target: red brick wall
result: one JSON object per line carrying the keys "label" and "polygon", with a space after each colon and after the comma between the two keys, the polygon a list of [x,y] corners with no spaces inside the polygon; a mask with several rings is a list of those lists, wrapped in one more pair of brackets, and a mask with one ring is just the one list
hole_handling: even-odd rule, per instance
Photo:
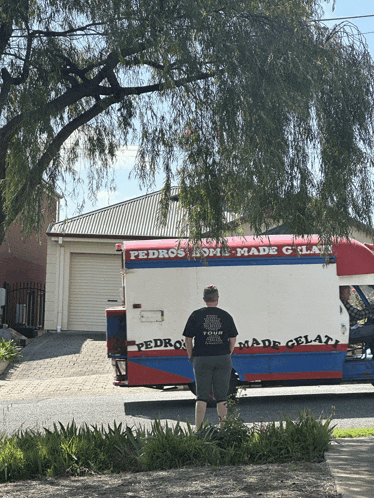
{"label": "red brick wall", "polygon": [[11,226],[6,233],[5,239],[4,243],[0,246],[0,287],[4,287],[4,282],[10,283],[27,282],[45,283],[46,269],[47,243],[47,237],[45,233],[49,224],[56,221],[56,214],[55,210],[49,210],[49,214],[45,216],[45,221],[40,230],[40,241],[38,241],[36,234],[30,235],[22,234],[20,224],[16,223]]}

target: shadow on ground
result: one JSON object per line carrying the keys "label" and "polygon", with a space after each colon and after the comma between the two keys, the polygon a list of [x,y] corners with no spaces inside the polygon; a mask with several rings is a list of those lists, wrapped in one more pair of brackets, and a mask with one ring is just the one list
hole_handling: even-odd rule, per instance
{"label": "shadow on ground", "polygon": [[[371,418],[374,411],[374,396],[370,393],[345,393],[341,394],[291,395],[273,396],[257,394],[253,396],[239,398],[237,406],[240,417],[247,423],[256,423],[278,421],[285,416],[289,416],[293,420],[297,419],[300,411],[309,410],[315,417],[325,419],[332,416],[332,424],[340,419],[354,419]],[[131,416],[152,419],[158,418],[185,421],[188,417],[191,421],[191,412],[194,408],[194,399],[175,399],[173,400],[125,402],[124,406],[125,414]],[[216,411],[215,407],[207,408],[207,417],[214,418]]]}

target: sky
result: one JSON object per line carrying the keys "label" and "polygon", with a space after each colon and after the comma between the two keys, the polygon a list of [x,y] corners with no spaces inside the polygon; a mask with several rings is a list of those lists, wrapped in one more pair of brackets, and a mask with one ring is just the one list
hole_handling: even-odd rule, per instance
{"label": "sky", "polygon": [[[367,42],[374,57],[374,2],[373,0],[358,0],[354,1],[350,0],[336,0],[334,12],[332,9],[332,1],[323,5],[325,12],[323,19],[331,19],[352,17],[354,18],[347,20],[358,27],[362,34],[364,34]],[[330,26],[337,24],[342,21],[337,20],[325,23]],[[373,17],[359,18],[361,16],[371,16]]]}
{"label": "sky", "polygon": [[[116,192],[109,192],[104,188],[99,191],[97,195],[97,202],[93,203],[86,200],[83,210],[80,213],[77,208],[77,204],[71,201],[66,203],[62,200],[61,205],[60,219],[70,218],[79,214],[88,212],[121,202],[125,200],[149,193],[148,191],[139,187],[138,181],[134,178],[129,179],[129,175],[134,165],[137,147],[137,144],[133,144],[126,149],[122,150],[114,167],[113,171],[116,188]],[[374,1],[372,0],[336,0],[334,12],[332,9],[332,1],[323,4],[325,12],[323,19],[326,19],[325,23],[331,27],[343,21],[341,18],[353,17],[347,21],[358,27],[358,28],[364,36],[374,58]],[[158,175],[156,179],[156,183],[150,191],[155,191],[161,189],[163,184],[163,179],[162,175]],[[61,193],[64,194],[65,186],[61,185]],[[372,15],[373,17],[359,17]]]}

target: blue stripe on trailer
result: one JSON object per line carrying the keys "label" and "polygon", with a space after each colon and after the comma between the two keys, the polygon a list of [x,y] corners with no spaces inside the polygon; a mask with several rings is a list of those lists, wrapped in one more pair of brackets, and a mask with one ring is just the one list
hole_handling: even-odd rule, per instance
{"label": "blue stripe on trailer", "polygon": [[341,372],[346,355],[345,351],[313,351],[311,352],[297,352],[287,353],[287,352],[276,354],[272,353],[266,354],[242,355],[233,356],[233,367],[237,372],[241,380],[244,380],[244,374],[272,374],[325,372]]}
{"label": "blue stripe on trailer", "polygon": [[[262,266],[266,265],[270,266],[275,265],[298,265],[325,264],[324,258],[319,256],[305,257],[307,256],[302,256],[298,257],[283,257],[261,258],[232,258],[206,259],[205,262],[209,267],[222,266]],[[168,259],[162,260],[153,260],[146,260],[126,261],[125,265],[127,269],[150,268],[166,268],[200,267],[205,265],[201,259],[180,259],[172,260]]]}
{"label": "blue stripe on trailer", "polygon": [[[313,373],[322,372],[341,372],[346,355],[346,351],[314,351],[316,352],[271,353],[267,354],[239,355],[232,355],[233,367],[238,374],[241,381],[245,381],[245,375],[252,374],[259,375],[297,373],[311,373],[310,378],[313,378]],[[186,356],[169,356],[167,357],[130,357],[129,361],[133,362],[139,365],[174,374],[194,379],[193,368]],[[155,377],[155,384],[158,382]]]}

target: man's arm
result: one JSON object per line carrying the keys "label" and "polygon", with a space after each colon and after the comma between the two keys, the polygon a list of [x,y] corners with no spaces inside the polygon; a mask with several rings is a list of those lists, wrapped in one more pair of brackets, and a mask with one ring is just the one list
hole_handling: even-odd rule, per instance
{"label": "man's arm", "polygon": [[360,309],[356,308],[353,306],[347,301],[343,301],[343,303],[349,314],[351,320],[358,321],[373,316],[373,308],[371,307]]}
{"label": "man's arm", "polygon": [[185,342],[186,348],[188,355],[189,359],[191,359],[192,355],[193,347],[192,342],[193,344],[193,338],[187,337],[185,337]]}
{"label": "man's arm", "polygon": [[232,354],[236,343],[236,337],[238,334],[238,332],[232,316],[230,315],[229,314],[231,324],[230,325],[230,329],[229,333],[230,337],[229,336],[230,346],[230,354]]}
{"label": "man's arm", "polygon": [[230,355],[233,351],[235,346],[236,341],[236,337],[230,337]]}

